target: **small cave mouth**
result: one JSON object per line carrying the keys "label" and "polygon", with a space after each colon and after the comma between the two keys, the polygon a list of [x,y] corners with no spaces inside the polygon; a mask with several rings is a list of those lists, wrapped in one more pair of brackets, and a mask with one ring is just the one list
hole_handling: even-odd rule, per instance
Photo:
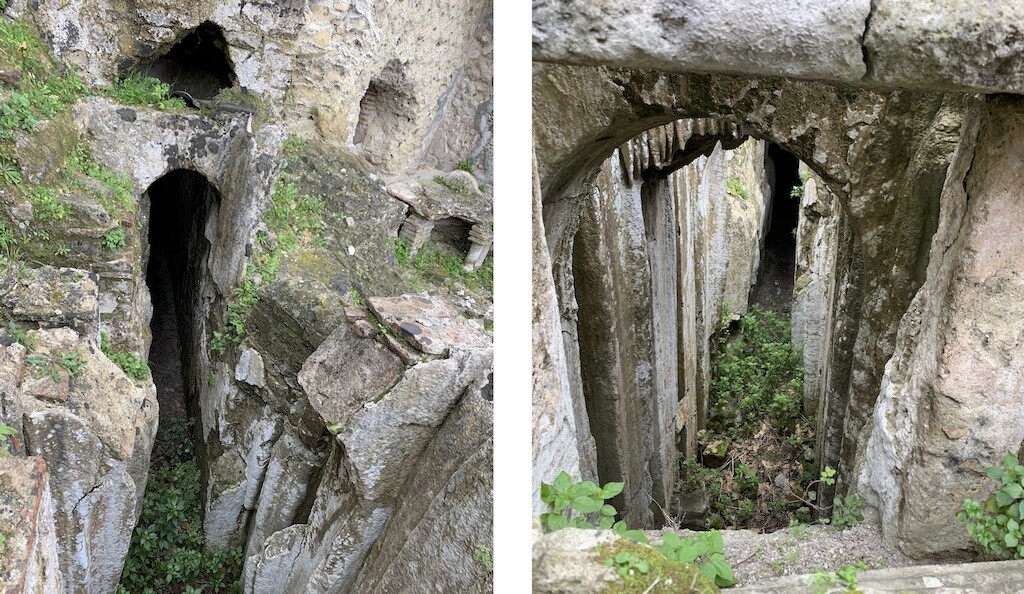
{"label": "small cave mouth", "polygon": [[763,246],[763,253],[757,282],[752,291],[751,301],[763,308],[787,315],[792,307],[797,240],[796,233],[798,227],[803,183],[799,174],[800,164],[799,159],[776,144],[770,143],[765,154],[765,170],[771,193],[769,220]]}
{"label": "small cave mouth", "polygon": [[214,98],[220,91],[237,86],[237,78],[228,51],[228,44],[222,28],[208,20],[187,33],[164,54],[144,64],[140,68],[146,75],[154,77],[170,85],[172,93],[184,93],[192,98],[206,100]]}

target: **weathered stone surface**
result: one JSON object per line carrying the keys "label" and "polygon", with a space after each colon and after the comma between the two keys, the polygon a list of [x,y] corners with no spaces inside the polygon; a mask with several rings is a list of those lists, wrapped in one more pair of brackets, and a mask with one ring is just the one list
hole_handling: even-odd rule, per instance
{"label": "weathered stone surface", "polygon": [[365,339],[351,332],[346,324],[341,324],[306,361],[298,375],[298,381],[304,390],[311,404],[328,427],[343,424],[368,403],[375,403],[397,383],[405,371],[405,367],[396,355],[377,341]]}
{"label": "weathered stone surface", "polygon": [[259,352],[254,349],[249,348],[244,351],[240,357],[235,369],[235,379],[246,383],[258,388],[265,388],[265,373],[263,360]]}
{"label": "weathered stone surface", "polygon": [[967,121],[943,191],[939,228],[933,240],[926,282],[913,301],[897,336],[897,349],[886,370],[865,449],[858,459],[857,487],[881,517],[885,538],[913,557],[966,549],[968,538],[954,517],[965,497],[983,498],[993,487],[984,474],[984,467],[999,464],[1005,452],[1019,452],[1024,432],[1017,421],[1024,412],[1020,381],[1024,368],[1020,345],[1024,331],[1024,314],[1019,310],[1024,298],[1024,246],[1018,229],[1024,224],[1024,209],[1015,191],[1024,181],[1021,176],[1024,124],[1019,100],[1008,98],[979,103]]}
{"label": "weathered stone surface", "polygon": [[950,92],[963,90],[1019,93],[1024,87],[1024,62],[1021,58],[1021,6],[1000,3],[965,6],[953,1],[918,3],[907,0],[831,0],[827,1],[789,0],[769,4],[752,2],[730,3],[701,0],[666,7],[656,2],[627,5],[591,0],[545,0],[533,6],[533,53],[536,60],[584,65],[626,67],[680,73],[723,73],[753,76],[779,76],[894,89],[905,88]]}
{"label": "weathered stone surface", "polygon": [[0,300],[15,322],[25,322],[30,327],[56,328],[67,326],[96,342],[99,338],[99,314],[96,277],[84,270],[45,266],[38,268],[26,268],[20,271],[12,267],[0,273]]}
{"label": "weathered stone surface", "polygon": [[[908,592],[923,594],[1011,594],[1024,590],[1024,561],[1004,561],[949,565],[927,565],[862,571],[857,573],[857,590],[866,594],[901,594]],[[782,577],[759,584],[730,589],[737,594],[786,594],[799,591],[811,591],[816,583],[814,574]]]}
{"label": "weathered stone surface", "polygon": [[373,547],[353,588],[352,592],[392,592],[426,590],[440,592],[493,592],[492,500],[493,496],[493,405],[479,395],[479,390],[470,390],[449,415],[421,456],[416,468],[405,481],[394,512]]}
{"label": "weathered stone surface", "polygon": [[707,72],[811,78],[826,80],[859,81],[867,71],[862,57],[861,40],[870,10],[869,0],[792,0],[774,3],[723,3],[712,0],[697,0],[670,6],[657,3],[621,4],[605,1],[567,0],[546,0],[533,5],[533,59],[580,64],[601,64],[677,72]]}
{"label": "weathered stone surface", "polygon": [[951,90],[965,88],[979,91],[1020,93],[1024,86],[1024,62],[1021,57],[1024,46],[1024,6],[1013,2],[963,4],[948,0],[941,0],[926,4],[905,0],[877,0],[872,3],[871,19],[864,40],[865,54],[872,83],[901,87]]}
{"label": "weathered stone surface", "polygon": [[56,593],[63,589],[62,577],[58,565],[53,508],[46,463],[41,457],[0,457],[0,525],[5,538],[0,557],[0,591],[10,594]]}
{"label": "weathered stone surface", "polygon": [[[284,591],[350,592],[372,546],[384,532],[385,525],[398,504],[403,487],[422,462],[421,456],[458,403],[487,383],[493,356],[491,345],[469,337],[465,345],[451,346],[448,358],[423,361],[406,370],[396,383],[353,379],[352,384],[338,383],[338,364],[344,361],[345,369],[358,369],[382,356],[390,367],[396,364],[394,357],[373,340],[356,336],[344,324],[312,355],[300,374],[300,381],[310,392],[311,408],[328,412],[320,426],[329,422],[336,435],[319,483],[301,497],[312,504],[306,523],[287,527],[263,538],[246,562],[246,587],[251,591],[269,584],[284,585]],[[274,491],[264,489],[261,504],[282,501],[287,505],[298,505],[298,477],[283,475],[275,480]],[[357,386],[372,388],[362,394],[355,391]],[[461,457],[456,455],[450,463],[462,465]],[[467,489],[466,495],[474,499],[475,489]],[[300,464],[298,472],[314,473]],[[360,343],[374,346],[361,349],[354,347]],[[288,513],[275,520],[284,523]],[[446,323],[462,323],[450,317]]]}
{"label": "weathered stone surface", "polygon": [[[156,428],[157,408],[154,385],[132,382],[92,344],[68,328],[37,331],[38,344],[30,356],[2,357],[5,365],[21,363],[24,367],[14,373],[21,382],[13,392],[3,391],[4,410],[19,409],[20,417],[9,420],[24,438],[26,453],[46,459],[53,496],[59,564],[68,593],[111,592],[118,581],[138,513]],[[66,394],[59,402],[34,397],[24,389],[33,378],[66,385]],[[13,352],[24,348],[16,344],[5,348]],[[73,360],[82,363],[79,370]]]}
{"label": "weathered stone surface", "polygon": [[[452,101],[453,89],[479,88],[488,71],[476,68],[460,86],[467,61],[484,59],[478,35],[487,36],[489,2],[449,0],[400,6],[383,2],[258,4],[248,5],[222,0],[207,0],[187,5],[169,5],[155,0],[132,4],[94,0],[81,0],[75,3],[14,1],[9,4],[10,15],[31,21],[44,35],[51,52],[60,62],[74,67],[90,83],[109,84],[131,66],[145,72],[148,63],[165,53],[190,30],[209,20],[224,30],[226,50],[239,86],[261,97],[271,114],[283,119],[290,130],[359,148],[376,166],[401,171],[419,162],[440,125],[451,119],[454,125],[476,120],[485,99]],[[490,141],[475,125],[462,132],[462,142],[438,142],[431,152],[436,160],[443,150],[460,150],[459,154],[443,154],[444,165],[451,166],[474,152],[480,154]]]}
{"label": "weathered stone surface", "polygon": [[454,348],[475,349],[486,347],[490,339],[476,327],[461,319],[458,311],[447,302],[435,297],[419,295],[403,295],[398,297],[372,297],[367,300],[370,309],[384,325],[424,353],[445,356]]}
{"label": "weathered stone surface", "polygon": [[[535,521],[533,535],[532,593],[541,594],[580,594],[602,592],[615,587],[621,580],[614,569],[604,564],[602,550],[625,546],[635,547],[635,554],[661,554],[644,545],[639,545],[620,537],[608,530],[585,530],[569,528],[542,535],[538,525]],[[668,584],[672,589],[697,594],[713,594],[719,591],[717,587],[702,576],[695,565],[679,569],[680,577],[685,577],[686,582],[674,585]]]}
{"label": "weathered stone surface", "polygon": [[552,275],[551,259],[545,237],[539,180],[534,159],[533,177],[532,338],[532,511],[535,516],[547,511],[547,506],[540,499],[540,482],[552,482],[561,470],[581,479],[596,481],[596,452],[582,395],[571,391],[565,348],[562,338],[559,305]]}
{"label": "weathered stone surface", "polygon": [[543,536],[537,523],[533,530],[532,573],[532,591],[537,593],[546,592],[578,593],[591,592],[600,592],[617,579],[614,569],[601,564],[595,549],[601,545],[610,545],[620,538],[611,531],[580,530],[569,528]]}

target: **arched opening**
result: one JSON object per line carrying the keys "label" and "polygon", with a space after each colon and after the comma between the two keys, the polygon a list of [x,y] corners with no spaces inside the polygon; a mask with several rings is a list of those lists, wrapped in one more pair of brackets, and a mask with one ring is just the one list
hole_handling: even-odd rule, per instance
{"label": "arched opening", "polygon": [[196,99],[211,99],[224,89],[236,86],[237,82],[232,61],[229,56],[227,42],[222,29],[214,23],[207,21],[187,33],[164,54],[144,65],[141,69],[148,75],[156,78],[170,85],[172,92],[184,92]]}
{"label": "arched opening", "polygon": [[412,83],[406,72],[406,67],[397,60],[391,60],[378,75],[371,80],[360,102],[359,116],[352,140],[353,144],[361,148],[369,161],[376,164],[384,163],[389,157],[396,138],[406,133],[413,120],[413,113],[415,102]]}
{"label": "arched opening", "polygon": [[181,580],[190,580],[186,585],[211,588],[211,584],[237,581],[239,569],[226,563],[199,569],[190,577],[172,573],[163,563],[151,563],[155,546],[160,559],[198,558],[204,555],[202,505],[205,482],[203,449],[195,438],[201,425],[198,398],[202,385],[203,333],[207,308],[215,291],[208,277],[208,259],[211,249],[211,237],[222,197],[205,176],[193,170],[175,169],[154,182],[145,192],[140,203],[149,205],[147,282],[153,307],[151,326],[153,339],[149,360],[159,404],[159,422],[139,524],[135,528],[121,584],[129,591],[139,591],[153,583],[167,583],[170,588],[180,587]]}

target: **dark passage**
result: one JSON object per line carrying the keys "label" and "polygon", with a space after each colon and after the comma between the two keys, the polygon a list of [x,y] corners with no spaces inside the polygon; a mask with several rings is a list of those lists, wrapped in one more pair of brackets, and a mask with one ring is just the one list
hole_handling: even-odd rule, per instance
{"label": "dark passage", "polygon": [[[766,174],[772,189],[770,220],[765,242],[758,282],[753,290],[752,302],[767,310],[788,314],[791,310],[796,248],[796,231],[798,223],[802,184],[799,174],[799,160],[773,142],[768,148],[765,159]],[[794,194],[794,187],[799,189]]]}
{"label": "dark passage", "polygon": [[219,26],[207,21],[187,34],[165,54],[151,62],[142,68],[143,72],[171,85],[172,92],[184,91],[196,99],[211,99],[222,90],[237,85],[237,80],[227,50],[228,46],[223,31]]}
{"label": "dark passage", "polygon": [[[199,387],[198,351],[201,345],[197,321],[202,298],[201,291],[210,245],[205,236],[206,223],[210,212],[219,201],[219,195],[204,176],[194,171],[179,169],[169,173],[155,182],[148,190],[151,204],[149,238],[151,253],[147,276],[153,300],[154,312],[152,327],[154,338],[150,357],[160,400],[162,421],[164,406],[177,419],[192,415]],[[161,386],[161,379],[167,380],[166,387]]]}
{"label": "dark passage", "polygon": [[241,550],[227,551],[209,549],[204,545],[202,512],[203,472],[202,448],[195,445],[199,412],[197,400],[201,385],[200,354],[204,293],[210,244],[205,235],[208,221],[219,209],[219,194],[201,173],[178,169],[155,181],[146,192],[150,202],[149,241],[150,249],[147,276],[153,307],[150,362],[160,407],[160,417],[144,501],[122,574],[119,591],[171,594],[200,591],[213,594],[240,592]]}

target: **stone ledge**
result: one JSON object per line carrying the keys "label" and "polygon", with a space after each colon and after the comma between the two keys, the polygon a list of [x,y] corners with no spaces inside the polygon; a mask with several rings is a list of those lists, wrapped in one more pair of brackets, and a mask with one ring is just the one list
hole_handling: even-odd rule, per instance
{"label": "stone ledge", "polygon": [[[864,594],[1016,594],[1024,591],[1024,560],[972,563],[949,565],[932,565],[859,571],[857,589]],[[758,584],[729,590],[733,594],[779,594],[797,592],[813,591],[814,575],[800,575],[783,577]]]}

